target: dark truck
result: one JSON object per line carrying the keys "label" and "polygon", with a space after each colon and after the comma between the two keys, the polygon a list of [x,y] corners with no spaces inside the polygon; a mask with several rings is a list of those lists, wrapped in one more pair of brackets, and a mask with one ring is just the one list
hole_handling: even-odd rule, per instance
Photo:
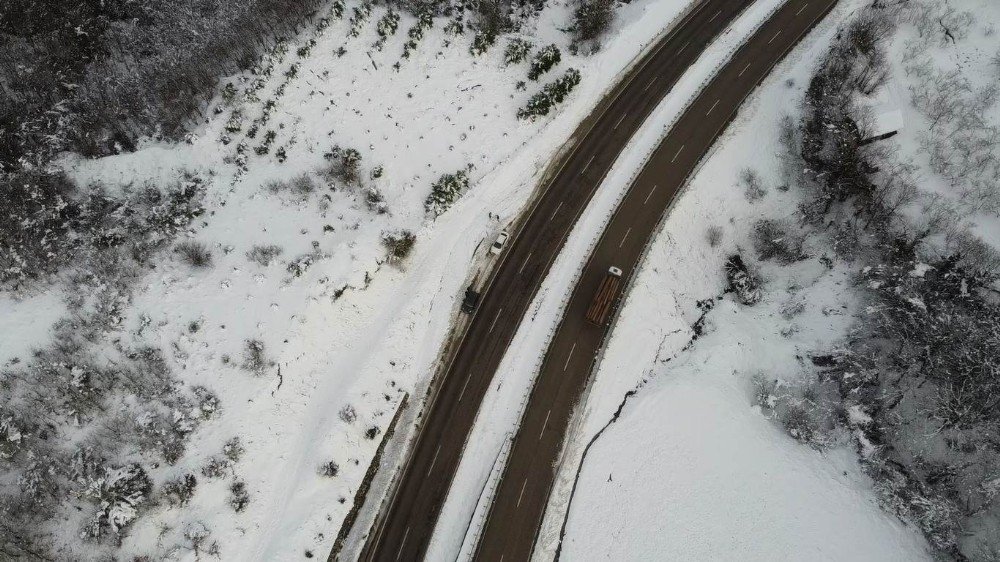
{"label": "dark truck", "polygon": [[614,304],[618,295],[621,284],[622,272],[619,268],[613,266],[608,269],[609,270],[599,286],[597,291],[586,314],[586,319],[590,322],[596,325],[604,325],[607,321]]}

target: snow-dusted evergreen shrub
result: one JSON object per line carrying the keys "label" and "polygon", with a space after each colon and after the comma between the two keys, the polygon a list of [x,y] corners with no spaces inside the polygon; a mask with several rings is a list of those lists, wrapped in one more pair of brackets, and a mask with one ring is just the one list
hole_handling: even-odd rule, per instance
{"label": "snow-dusted evergreen shrub", "polygon": [[349,37],[357,37],[359,36],[364,23],[370,18],[372,8],[372,4],[366,0],[359,5],[352,8],[352,15],[349,21],[350,24]]}
{"label": "snow-dusted evergreen shrub", "polygon": [[469,179],[466,170],[460,170],[454,173],[444,174],[432,185],[432,190],[425,201],[425,209],[432,217],[437,217],[443,214],[465,191],[469,186]]}
{"label": "snow-dusted evergreen shrub", "polygon": [[136,519],[138,510],[147,500],[152,487],[151,482],[144,469],[136,463],[121,467],[108,467],[100,477],[90,480],[81,495],[98,505],[98,509],[90,523],[82,530],[81,535],[86,538],[97,539],[109,532],[119,535]]}
{"label": "snow-dusted evergreen shrub", "polygon": [[432,28],[434,20],[431,12],[424,10],[417,17],[417,22],[409,30],[407,34],[408,39],[404,45],[404,49],[402,54],[402,58],[407,59],[411,56],[411,52],[415,50],[422,39],[426,30]]}
{"label": "snow-dusted evergreen shrub", "polygon": [[580,4],[574,12],[573,21],[573,29],[576,42],[593,42],[599,39],[610,27],[613,16],[614,0],[580,0]]}
{"label": "snow-dusted evergreen shrub", "polygon": [[163,484],[161,493],[169,506],[174,507],[182,507],[186,506],[194,495],[197,484],[197,479],[193,473],[188,473],[175,479],[168,480]]}
{"label": "snow-dusted evergreen shrub", "polygon": [[545,73],[561,62],[561,52],[555,44],[551,44],[544,47],[537,52],[532,59],[528,74],[529,80],[536,81]]}
{"label": "snow-dusted evergreen shrub", "polygon": [[242,443],[241,439],[237,436],[234,436],[225,443],[223,447],[223,455],[233,463],[237,463],[242,457],[246,450]]}
{"label": "snow-dusted evergreen shrub", "polygon": [[373,46],[377,50],[381,51],[385,44],[386,40],[397,32],[400,19],[400,14],[391,8],[389,8],[383,17],[377,22],[376,29],[379,38]]}
{"label": "snow-dusted evergreen shrub", "polygon": [[345,148],[335,145],[330,151],[324,154],[324,158],[329,163],[325,169],[321,170],[321,174],[331,181],[338,180],[346,184],[356,184],[361,177],[360,172],[362,157],[359,151],[349,147]]}
{"label": "snow-dusted evergreen shrub", "polygon": [[508,43],[504,52],[504,64],[508,66],[520,63],[526,59],[533,46],[531,42],[521,38],[513,38]]}
{"label": "snow-dusted evergreen shrub", "polygon": [[725,270],[728,280],[729,290],[733,291],[741,303],[750,306],[759,302],[763,296],[759,279],[751,273],[743,261],[740,255],[734,255],[729,257],[725,265]]}
{"label": "snow-dusted evergreen shrub", "polygon": [[339,411],[338,416],[343,422],[350,424],[354,422],[357,418],[357,413],[354,407],[349,404],[347,404]]}
{"label": "snow-dusted evergreen shrub", "polygon": [[518,118],[533,120],[541,116],[547,115],[558,103],[562,102],[565,98],[579,83],[581,78],[580,73],[575,69],[571,68],[566,71],[564,75],[556,80],[545,85],[542,90],[531,97],[524,108],[518,110]]}
{"label": "snow-dusted evergreen shrub", "polygon": [[242,512],[250,502],[250,496],[246,486],[246,483],[240,480],[235,480],[230,486],[230,490],[229,505],[237,512]]}
{"label": "snow-dusted evergreen shrub", "polygon": [[243,360],[241,366],[241,368],[257,376],[263,376],[268,368],[272,367],[274,363],[266,355],[264,343],[256,339],[249,339],[244,342]]}
{"label": "snow-dusted evergreen shrub", "polygon": [[224,477],[229,473],[231,465],[230,461],[224,457],[216,456],[212,456],[207,459],[200,471],[203,476],[210,479],[216,479]]}
{"label": "snow-dusted evergreen shrub", "polygon": [[412,232],[408,230],[403,230],[398,232],[383,234],[382,241],[388,252],[388,257],[391,262],[398,262],[404,260],[410,253],[416,241],[416,235]]}
{"label": "snow-dusted evergreen shrub", "polygon": [[329,461],[322,464],[319,470],[320,475],[325,477],[332,478],[337,476],[339,472],[339,465],[334,461]]}

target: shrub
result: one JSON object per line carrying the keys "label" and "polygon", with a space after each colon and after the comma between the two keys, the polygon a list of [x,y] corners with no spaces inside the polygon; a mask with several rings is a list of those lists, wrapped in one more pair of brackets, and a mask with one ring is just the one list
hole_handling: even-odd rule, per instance
{"label": "shrub", "polygon": [[408,230],[403,230],[397,233],[391,233],[383,234],[382,241],[389,253],[389,260],[396,262],[404,260],[410,253],[416,241],[416,235]]}
{"label": "shrub", "polygon": [[761,199],[767,194],[767,190],[763,186],[759,174],[751,168],[744,168],[740,173],[740,182],[743,187],[745,196],[748,201],[752,203]]}
{"label": "shrub", "polygon": [[180,243],[176,246],[176,250],[179,254],[184,262],[193,267],[200,268],[209,267],[212,263],[212,254],[205,244],[195,241],[185,241]]}
{"label": "shrub", "polygon": [[245,449],[239,437],[238,436],[234,436],[225,443],[223,447],[223,453],[225,457],[234,463],[238,462],[245,452]]}
{"label": "shrub", "polygon": [[613,16],[614,0],[581,0],[581,3],[574,13],[573,20],[573,30],[577,41],[583,42],[594,41],[601,37],[609,29]]}
{"label": "shrub", "polygon": [[552,68],[560,63],[561,59],[561,52],[555,44],[551,44],[544,47],[536,53],[531,62],[528,74],[529,80],[536,81],[543,74],[547,72]]}
{"label": "shrub", "polygon": [[518,111],[518,118],[534,120],[539,117],[546,115],[571,92],[580,81],[580,73],[575,69],[571,68],[566,71],[564,75],[556,80],[545,85],[542,90],[531,97],[525,106]]}
{"label": "shrub", "polygon": [[509,41],[504,52],[504,65],[510,65],[517,64],[525,60],[533,47],[532,43],[524,39],[518,38],[514,38]]}
{"label": "shrub", "polygon": [[194,474],[188,473],[183,476],[164,482],[162,489],[162,493],[170,507],[182,507],[187,505],[194,494],[197,484],[197,480]]}
{"label": "shrub", "polygon": [[283,250],[280,246],[274,245],[255,245],[247,253],[247,259],[265,267],[269,266],[271,262],[281,254]]}
{"label": "shrub", "polygon": [[469,179],[465,170],[461,170],[450,174],[443,174],[432,186],[432,191],[425,201],[425,210],[434,217],[442,215],[464,192],[469,186]]}
{"label": "shrub", "polygon": [[371,427],[365,431],[365,437],[370,440],[374,440],[380,433],[380,429],[376,426]]}
{"label": "shrub", "polygon": [[721,241],[723,233],[722,228],[718,226],[714,225],[708,228],[706,232],[706,239],[711,247],[716,247]]}
{"label": "shrub", "polygon": [[243,511],[248,504],[249,504],[250,498],[245,482],[236,479],[230,486],[230,491],[229,504],[237,513]]}
{"label": "shrub", "polygon": [[273,366],[273,362],[266,357],[264,343],[256,339],[247,339],[244,343],[243,361],[241,367],[246,370],[257,376],[262,376],[269,367]]}
{"label": "shrub", "polygon": [[762,293],[759,279],[751,273],[743,261],[740,255],[732,255],[728,259],[725,265],[725,269],[729,286],[728,290],[734,292],[739,300],[746,305],[753,305],[760,301],[762,297]]}
{"label": "shrub", "polygon": [[346,404],[339,412],[339,418],[346,423],[350,424],[354,422],[357,418],[357,414],[355,409],[351,404]]}
{"label": "shrub", "polygon": [[789,264],[808,258],[803,249],[803,237],[788,233],[789,226],[780,221],[768,219],[761,219],[754,225],[753,238],[753,243],[758,255],[759,259],[764,260],[774,259],[783,264]]}
{"label": "shrub", "polygon": [[322,464],[319,470],[320,475],[331,478],[337,476],[339,472],[339,465],[334,461],[329,461]]}
{"label": "shrub", "polygon": [[228,459],[216,456],[213,456],[208,459],[201,469],[201,474],[205,477],[211,479],[221,478],[227,475],[231,464]]}

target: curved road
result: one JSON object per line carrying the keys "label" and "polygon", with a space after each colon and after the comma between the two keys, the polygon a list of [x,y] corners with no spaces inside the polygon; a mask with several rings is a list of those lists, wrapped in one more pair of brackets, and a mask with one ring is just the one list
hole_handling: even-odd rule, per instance
{"label": "curved road", "polygon": [[[748,4],[748,0],[704,0],[634,68],[597,113],[523,223],[502,258],[423,418],[416,442],[390,498],[387,511],[379,515],[362,552],[361,560],[417,560],[423,557],[480,406],[494,374],[531,301],[574,224],[622,150],[683,72]],[[516,438],[477,552],[477,559],[518,561],[530,558],[573,407],[584,388],[607,330],[584,322],[585,308],[609,265],[618,265],[630,276],[656,226],[678,189],[732,117],[745,97],[810,27],[832,7],[836,0],[789,0],[703,91],[659,147],[624,199],[586,266],[547,354]]]}

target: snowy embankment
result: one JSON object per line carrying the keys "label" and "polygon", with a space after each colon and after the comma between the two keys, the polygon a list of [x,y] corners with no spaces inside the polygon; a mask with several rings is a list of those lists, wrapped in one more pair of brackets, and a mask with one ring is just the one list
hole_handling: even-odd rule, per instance
{"label": "snowy embankment", "polygon": [[[681,350],[695,335],[691,327],[701,314],[697,301],[719,297],[726,286],[722,267],[727,256],[750,249],[753,224],[760,219],[793,219],[802,194],[787,188],[781,173],[779,122],[801,96],[817,59],[823,54],[839,23],[846,20],[861,2],[845,2],[779,66],[751,98],[675,204],[651,248],[620,315],[579,420],[567,457],[576,461],[585,445],[611,418],[629,390],[638,391],[588,452],[571,505],[562,552],[566,560],[587,559],[773,560],[778,559],[853,560],[929,560],[924,541],[917,531],[881,510],[847,440],[820,453],[795,441],[753,404],[753,376],[758,375],[789,388],[816,375],[809,353],[829,349],[850,327],[856,301],[848,267],[829,268],[818,259],[828,249],[810,239],[811,258],[786,267],[767,262],[759,265],[765,288],[763,302],[748,308],[725,295],[706,316],[702,334],[689,350]],[[757,167],[768,193],[751,204],[738,184],[741,167]],[[564,462],[553,503],[566,504],[577,473],[577,462]],[[707,233],[712,226],[720,235],[714,244]]]}
{"label": "snowy embankment", "polygon": [[[165,480],[197,475],[197,491],[182,509],[158,501],[145,507],[123,543],[120,553],[193,560],[215,542],[226,560],[279,560],[328,552],[387,424],[404,393],[411,395],[409,413],[396,432],[404,443],[454,316],[457,296],[470,277],[487,265],[478,245],[524,208],[545,167],[625,66],[689,4],[687,0],[636,1],[617,10],[615,28],[599,54],[584,58],[568,54],[569,37],[563,32],[572,6],[551,4],[519,33],[538,48],[553,42],[564,51],[561,64],[522,91],[527,63],[503,65],[504,37],[482,57],[469,54],[470,36],[444,31],[445,19],[423,28],[408,57],[401,55],[418,22],[404,13],[379,50],[377,26],[388,14],[381,6],[366,14],[354,2],[343,6],[343,16],[320,20],[266,59],[262,73],[233,81],[236,93],[184,144],[148,143],[133,153],[94,160],[65,159],[62,164],[80,184],[98,184],[115,193],[160,186],[188,171],[206,178],[205,213],[186,234],[212,254],[208,265],[193,267],[175,253],[164,254],[155,270],[146,273],[107,339],[125,348],[161,348],[169,368],[184,384],[205,386],[219,395],[222,410],[190,436],[184,456],[176,464],[145,463],[156,495]],[[0,301],[5,338],[0,355],[3,366],[45,344],[47,327],[62,314],[57,286],[47,293]],[[553,116],[534,122],[517,121],[516,111],[536,89],[571,66],[580,69],[583,81]],[[422,206],[434,180],[459,170],[467,170],[471,189],[448,213],[430,222]],[[414,251],[401,265],[386,263],[382,235],[404,230],[417,233]],[[237,482],[244,482],[250,499],[235,513],[226,499]],[[335,165],[350,147],[362,157],[354,177]],[[223,445],[238,436],[245,453],[223,459]],[[61,544],[76,544],[78,529],[73,524],[61,526]],[[384,465],[396,465],[401,449],[392,447]],[[318,474],[331,461],[337,467],[333,478]],[[222,462],[223,472],[204,470],[212,460]]]}

